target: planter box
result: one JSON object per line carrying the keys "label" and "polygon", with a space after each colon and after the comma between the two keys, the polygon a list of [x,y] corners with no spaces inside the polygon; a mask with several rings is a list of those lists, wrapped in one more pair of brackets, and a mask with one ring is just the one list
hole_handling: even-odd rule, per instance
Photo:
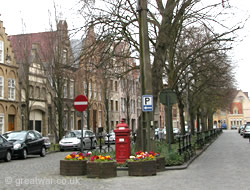
{"label": "planter box", "polygon": [[79,176],[86,175],[87,173],[87,160],[60,160],[60,175],[69,176]]}
{"label": "planter box", "polygon": [[117,166],[116,162],[88,162],[87,165],[87,177],[90,178],[105,178],[116,177],[117,175]]}
{"label": "planter box", "polygon": [[165,169],[165,157],[156,157],[156,163],[157,171],[164,171]]}
{"label": "planter box", "polygon": [[156,175],[156,160],[152,160],[148,161],[142,161],[128,162],[128,175],[131,176],[149,176]]}

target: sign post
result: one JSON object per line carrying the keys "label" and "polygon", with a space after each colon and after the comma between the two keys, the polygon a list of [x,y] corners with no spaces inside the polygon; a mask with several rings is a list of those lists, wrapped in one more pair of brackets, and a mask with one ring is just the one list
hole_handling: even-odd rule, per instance
{"label": "sign post", "polygon": [[88,105],[88,100],[86,96],[82,95],[79,95],[75,98],[74,103],[74,108],[79,112],[81,112],[81,153],[83,153],[83,111],[86,110],[86,109]]}
{"label": "sign post", "polygon": [[153,110],[153,96],[151,95],[143,95],[142,98],[142,111],[145,112],[152,112]]}

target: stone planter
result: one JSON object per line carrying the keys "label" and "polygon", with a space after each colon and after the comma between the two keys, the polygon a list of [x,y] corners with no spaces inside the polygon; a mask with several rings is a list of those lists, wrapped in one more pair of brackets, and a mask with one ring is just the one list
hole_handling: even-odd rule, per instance
{"label": "stone planter", "polygon": [[69,176],[79,176],[86,175],[87,173],[87,160],[60,160],[60,175]]}
{"label": "stone planter", "polygon": [[165,169],[165,157],[156,157],[156,164],[157,172],[162,171],[166,170]]}
{"label": "stone planter", "polygon": [[128,175],[131,176],[149,176],[156,175],[156,160],[152,160],[148,161],[142,161],[128,162]]}
{"label": "stone planter", "polygon": [[87,163],[87,177],[90,178],[107,178],[116,177],[117,175],[117,166],[116,162],[91,162],[91,161]]}

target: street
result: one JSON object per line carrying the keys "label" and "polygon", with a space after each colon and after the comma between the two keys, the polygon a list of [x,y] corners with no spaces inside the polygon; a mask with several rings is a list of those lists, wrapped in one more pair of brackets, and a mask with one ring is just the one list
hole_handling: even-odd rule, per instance
{"label": "street", "polygon": [[238,133],[237,130],[229,131],[225,130],[209,148],[195,160],[191,164],[186,170],[172,170],[162,172],[158,172],[156,176],[144,177],[130,177],[127,175],[127,171],[118,171],[118,177],[106,179],[90,179],[85,176],[81,177],[65,177],[59,175],[59,160],[63,159],[69,152],[59,152],[46,155],[46,157],[42,158],[38,156],[29,156],[29,158],[25,160],[13,160],[8,163],[0,161],[0,189],[70,189],[99,190],[114,189],[125,190],[129,189],[144,190],[180,190],[192,190],[196,189],[213,190],[223,190],[250,189],[249,183],[250,169],[250,164],[249,160],[250,156],[250,144],[247,139],[242,138]]}

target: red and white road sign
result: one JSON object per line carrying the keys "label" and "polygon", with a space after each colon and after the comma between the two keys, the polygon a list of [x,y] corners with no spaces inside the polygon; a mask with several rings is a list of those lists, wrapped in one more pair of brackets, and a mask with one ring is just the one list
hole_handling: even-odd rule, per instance
{"label": "red and white road sign", "polygon": [[77,111],[82,112],[88,107],[88,100],[86,96],[82,95],[79,95],[75,98],[74,103],[74,107]]}

